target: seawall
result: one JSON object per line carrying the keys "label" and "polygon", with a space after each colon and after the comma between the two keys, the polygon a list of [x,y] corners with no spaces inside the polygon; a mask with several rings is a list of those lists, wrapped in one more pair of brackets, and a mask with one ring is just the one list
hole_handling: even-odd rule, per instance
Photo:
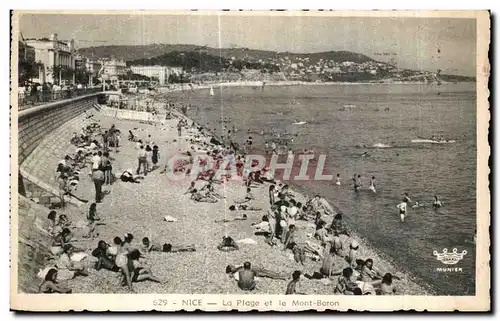
{"label": "seawall", "polygon": [[18,161],[20,165],[33,151],[46,135],[58,127],[89,109],[96,103],[99,93],[97,93],[70,99],[51,103],[23,110],[18,113],[18,139],[19,147],[18,154],[19,158]]}

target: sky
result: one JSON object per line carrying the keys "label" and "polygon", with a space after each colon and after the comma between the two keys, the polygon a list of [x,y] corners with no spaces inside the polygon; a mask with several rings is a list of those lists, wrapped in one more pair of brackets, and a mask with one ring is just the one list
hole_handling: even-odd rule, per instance
{"label": "sky", "polygon": [[443,73],[471,76],[476,75],[476,23],[475,19],[455,18],[399,18],[290,16],[285,13],[281,16],[270,16],[265,14],[254,16],[225,16],[190,14],[179,15],[152,15],[139,12],[125,15],[59,14],[22,14],[19,21],[20,30],[25,38],[37,38],[46,37],[56,32],[61,40],[74,38],[78,47],[106,45],[135,45],[159,43],[207,45],[213,48],[234,46],[265,50],[297,52],[350,51],[364,54],[376,60],[388,62],[391,58],[399,67],[421,70],[434,70],[441,69]]}

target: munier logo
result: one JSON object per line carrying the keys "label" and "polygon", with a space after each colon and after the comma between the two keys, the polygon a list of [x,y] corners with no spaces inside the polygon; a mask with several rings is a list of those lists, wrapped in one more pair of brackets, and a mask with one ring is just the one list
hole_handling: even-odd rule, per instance
{"label": "munier logo", "polygon": [[456,264],[467,254],[467,250],[463,250],[460,254],[456,248],[455,247],[451,253],[448,253],[448,249],[444,248],[443,253],[439,253],[436,251],[433,252],[433,255],[437,257],[437,260],[441,261],[443,263],[448,265],[452,265]]}

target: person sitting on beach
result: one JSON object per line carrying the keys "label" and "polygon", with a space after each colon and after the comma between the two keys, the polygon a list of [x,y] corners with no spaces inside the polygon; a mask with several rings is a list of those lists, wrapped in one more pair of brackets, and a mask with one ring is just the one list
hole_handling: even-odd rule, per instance
{"label": "person sitting on beach", "polygon": [[342,234],[346,235],[350,237],[350,233],[344,225],[343,222],[343,218],[342,213],[339,213],[335,215],[333,220],[330,226],[330,231],[331,229],[332,233],[336,233],[340,235]]}
{"label": "person sitting on beach", "polygon": [[296,288],[298,283],[299,283],[301,274],[302,274],[301,271],[297,270],[295,270],[292,274],[292,280],[288,283],[285,295],[306,295],[306,293],[298,292]]}
{"label": "person sitting on beach", "polygon": [[[287,279],[286,275],[268,270],[260,267],[251,267],[251,268],[257,277],[262,277],[279,280],[285,280]],[[225,270],[227,274],[233,275],[235,278],[239,278],[239,272],[238,274],[236,273],[245,268],[242,266],[237,267],[233,265],[227,265]]]}
{"label": "person sitting on beach", "polygon": [[58,275],[58,270],[54,268],[51,268],[47,273],[44,278],[42,282],[39,286],[39,292],[41,293],[50,294],[55,293],[68,294],[73,293],[71,289],[60,286],[57,281]]}
{"label": "person sitting on beach", "polygon": [[194,245],[177,246],[173,246],[173,245],[169,243],[165,243],[161,244],[152,242],[148,237],[144,237],[142,240],[142,250],[145,252],[168,252],[172,253],[183,252],[192,252],[196,251],[196,249]]}
{"label": "person sitting on beach", "polygon": [[339,276],[337,284],[334,291],[335,294],[353,295],[355,289],[359,287],[358,286],[353,278],[354,272],[352,268],[348,267],[348,268],[343,269],[342,274],[343,275]]}
{"label": "person sitting on beach", "polygon": [[64,246],[68,244],[68,243],[72,241],[73,236],[69,228],[63,228],[61,232],[58,234],[54,236],[52,245],[51,250],[51,251],[54,255],[61,254],[64,250]]}
{"label": "person sitting on beach", "polygon": [[243,268],[238,270],[238,283],[237,283],[239,288],[245,291],[251,291],[255,289],[256,287],[256,283],[255,279],[256,273],[251,267],[251,263],[249,262],[245,262],[243,266]]}
{"label": "person sitting on beach", "polygon": [[248,215],[244,214],[241,216],[230,218],[225,218],[221,220],[214,220],[215,223],[219,223],[223,222],[224,223],[239,220],[247,220],[247,216]]}
{"label": "person sitting on beach", "polygon": [[119,268],[115,264],[112,253],[111,254],[109,250],[110,246],[104,240],[100,240],[96,248],[92,251],[92,255],[98,259],[95,265],[95,268],[98,272],[101,268],[115,272],[119,272]]}
{"label": "person sitting on beach", "polygon": [[55,265],[58,270],[58,275],[61,280],[67,280],[72,279],[78,276],[88,276],[87,272],[84,268],[76,266],[72,261],[71,257],[75,251],[75,248],[70,244],[66,244],[63,248],[64,252],[60,255],[55,264]]}
{"label": "person sitting on beach", "polygon": [[380,273],[376,270],[373,267],[373,260],[371,259],[366,259],[364,262],[363,266],[361,267],[360,276],[360,280],[364,282],[370,282],[377,279],[381,279],[382,277]]}
{"label": "person sitting on beach", "polygon": [[381,281],[380,288],[377,292],[378,295],[393,295],[397,293],[397,289],[395,285],[393,283],[393,277],[391,273],[386,273],[383,277]]}
{"label": "person sitting on beach", "polygon": [[441,208],[442,206],[442,204],[437,195],[435,197],[434,195],[434,200],[433,207],[436,208]]}
{"label": "person sitting on beach", "polygon": [[315,232],[314,237],[323,243],[326,243],[329,239],[328,231],[326,227],[326,222],[322,221],[320,221],[320,223]]}
{"label": "person sitting on beach", "polygon": [[231,237],[227,236],[223,236],[221,242],[217,247],[220,251],[227,252],[232,251],[239,250],[239,248],[235,241]]}
{"label": "person sitting on beach", "polygon": [[[224,197],[215,191],[212,180],[211,180],[199,190],[201,191],[199,192],[205,191],[205,195],[208,197],[215,198],[220,198],[218,199],[224,198]],[[194,183],[193,181],[192,183]]]}
{"label": "person sitting on beach", "polygon": [[[54,236],[61,232],[62,230],[62,228],[56,223],[57,213],[57,212],[53,210],[51,211],[50,211],[47,217],[48,221],[48,225],[47,230],[48,231],[50,235]],[[56,229],[57,227],[57,231]]]}
{"label": "person sitting on beach", "polygon": [[96,233],[96,225],[98,224],[95,222],[100,220],[100,218],[97,213],[96,203],[92,203],[90,206],[87,216],[87,225],[88,233],[83,237],[94,239],[97,235],[98,237],[98,233]]}
{"label": "person sitting on beach", "polygon": [[333,276],[341,274],[344,268],[348,267],[348,264],[344,261],[339,259],[336,254],[334,247],[329,244],[325,249],[323,256],[324,256],[319,272],[316,272],[311,276],[306,275],[306,277],[315,279],[328,278],[332,278]]}
{"label": "person sitting on beach", "polygon": [[214,203],[218,202],[218,200],[210,196],[205,195],[205,196],[200,193],[199,193],[197,189],[193,189],[191,192],[191,194],[190,198],[195,201],[197,202],[201,202]]}
{"label": "person sitting on beach", "polygon": [[[130,278],[131,282],[140,282],[148,280],[158,283],[163,283],[163,281],[154,276],[152,270],[148,267],[145,266],[139,261],[142,256],[139,250],[134,250],[127,254],[128,261],[127,262],[128,269],[130,274]],[[122,281],[122,286],[125,285]]]}

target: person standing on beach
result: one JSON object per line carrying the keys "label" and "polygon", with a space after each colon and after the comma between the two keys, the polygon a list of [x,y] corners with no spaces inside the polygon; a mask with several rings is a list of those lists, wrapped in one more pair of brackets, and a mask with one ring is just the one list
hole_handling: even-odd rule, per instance
{"label": "person standing on beach", "polygon": [[149,172],[152,170],[152,161],[153,151],[149,144],[146,147],[145,152],[146,150],[146,171]]}
{"label": "person standing on beach", "polygon": [[143,145],[141,145],[138,154],[138,166],[136,172],[137,175],[139,175],[141,167],[142,166],[143,168],[144,176],[147,176],[147,166],[146,161],[147,163],[146,156],[146,152]]}
{"label": "person standing on beach", "polygon": [[179,138],[181,135],[182,137],[182,131],[183,123],[182,119],[178,121],[177,128]]}
{"label": "person standing on beach", "polygon": [[336,183],[334,183],[338,186],[342,185],[341,184],[340,178],[340,174],[337,174],[336,181]]}
{"label": "person standing on beach", "polygon": [[94,183],[95,189],[95,203],[100,203],[102,198],[102,186],[104,182],[104,173],[101,166],[96,170],[93,171],[92,175],[92,179]]}
{"label": "person standing on beach", "polygon": [[153,168],[156,168],[160,157],[159,151],[159,147],[156,145],[153,146],[153,151],[152,158]]}

